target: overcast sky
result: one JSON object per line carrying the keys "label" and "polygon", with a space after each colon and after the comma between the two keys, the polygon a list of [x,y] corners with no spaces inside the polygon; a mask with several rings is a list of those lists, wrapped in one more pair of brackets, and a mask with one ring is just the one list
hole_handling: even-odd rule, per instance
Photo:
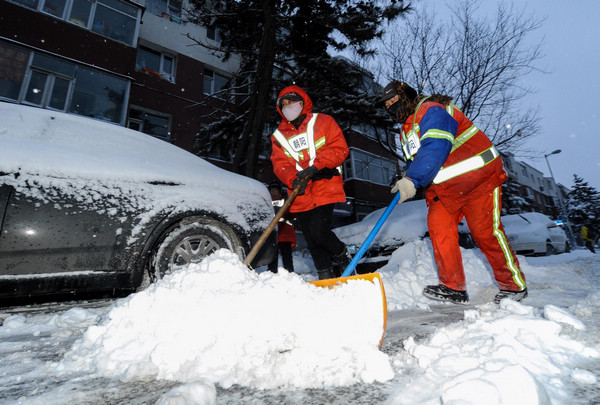
{"label": "overcast sky", "polygon": [[579,0],[572,2],[553,0],[528,0],[525,8],[537,16],[547,18],[538,34],[545,36],[543,49],[546,56],[540,62],[551,74],[531,74],[530,82],[539,91],[526,99],[533,104],[539,104],[542,133],[529,143],[541,152],[541,159],[537,161],[526,161],[549,177],[548,165],[542,155],[561,148],[561,153],[547,157],[556,181],[568,187],[573,186],[573,174],[577,174],[600,192],[600,23],[600,0]]}

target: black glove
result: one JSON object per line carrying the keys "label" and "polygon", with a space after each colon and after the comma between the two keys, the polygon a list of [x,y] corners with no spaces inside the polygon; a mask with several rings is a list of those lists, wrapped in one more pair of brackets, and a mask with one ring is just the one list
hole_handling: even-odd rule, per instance
{"label": "black glove", "polygon": [[294,189],[299,185],[301,186],[297,195],[303,195],[305,192],[306,186],[308,183],[309,179],[307,178],[303,179],[297,178],[293,180],[292,187]]}
{"label": "black glove", "polygon": [[310,166],[307,168],[298,172],[297,172],[296,176],[300,179],[305,179],[306,177],[308,181],[310,179],[320,170],[317,168],[313,165],[314,166]]}

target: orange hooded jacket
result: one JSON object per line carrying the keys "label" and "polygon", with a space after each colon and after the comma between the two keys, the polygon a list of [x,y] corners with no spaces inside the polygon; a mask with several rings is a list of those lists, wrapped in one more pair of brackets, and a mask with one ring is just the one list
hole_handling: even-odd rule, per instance
{"label": "orange hooded jacket", "polygon": [[[316,156],[312,164],[318,169],[335,169],[342,164],[348,155],[349,149],[341,129],[332,117],[321,113],[317,114],[312,112],[313,104],[307,93],[300,86],[293,85],[285,88],[279,94],[278,98],[289,93],[295,93],[301,96],[304,101],[302,113],[306,115],[298,128],[297,128],[283,116],[281,109],[277,106],[278,111],[283,118],[277,129],[291,145],[297,145],[295,150],[299,155],[298,163],[276,139],[275,136],[271,136],[272,148],[271,160],[273,164],[274,172],[279,179],[283,183],[290,189],[298,171],[308,168],[310,165],[309,146],[305,144],[299,145],[291,141],[299,135],[306,134],[309,122],[313,117],[313,115],[317,115],[314,125],[314,141],[316,148]],[[345,202],[342,175],[335,175],[330,178],[314,179],[308,183],[304,194],[297,196],[290,208],[291,213],[308,211],[318,206],[339,202]]]}

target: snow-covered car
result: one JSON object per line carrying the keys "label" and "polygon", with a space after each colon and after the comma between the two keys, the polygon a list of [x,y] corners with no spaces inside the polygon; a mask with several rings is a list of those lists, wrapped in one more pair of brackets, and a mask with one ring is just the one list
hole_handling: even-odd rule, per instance
{"label": "snow-covered car", "polygon": [[[270,196],[265,186],[255,180],[223,170],[180,148],[142,133],[102,121],[0,101],[0,299],[40,295],[105,291],[131,292],[182,266],[198,261],[208,254],[220,248],[230,249],[243,259],[261,236],[274,215]],[[256,267],[269,263],[273,258],[276,236],[272,234],[251,264]]]}
{"label": "snow-covered car", "polygon": [[[409,201],[396,205],[368,249],[358,267],[359,272],[366,271],[371,271],[386,264],[393,252],[400,246],[412,241],[429,237],[427,226],[427,208],[425,200],[419,200]],[[360,222],[332,229],[338,237],[354,250],[358,250],[382,215],[386,208],[381,208],[367,215]],[[460,245],[465,248],[473,248],[475,245],[467,227],[463,220],[458,227]]]}
{"label": "snow-covered car", "polygon": [[567,252],[570,251],[570,245],[566,234],[564,230],[547,216],[541,213],[533,212],[519,214],[507,215],[501,217],[508,239],[515,253],[523,255],[547,255]]}

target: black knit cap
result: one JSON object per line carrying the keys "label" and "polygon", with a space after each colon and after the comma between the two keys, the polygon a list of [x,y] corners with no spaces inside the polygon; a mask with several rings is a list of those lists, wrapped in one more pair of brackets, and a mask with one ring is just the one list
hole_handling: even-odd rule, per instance
{"label": "black knit cap", "polygon": [[382,95],[377,102],[379,104],[383,103],[397,95],[404,95],[407,99],[412,100],[416,99],[418,95],[416,91],[410,86],[407,83],[399,81],[392,81],[385,86]]}
{"label": "black knit cap", "polygon": [[268,189],[276,188],[277,189],[281,191],[283,191],[283,187],[281,183],[277,181],[273,181],[268,185]]}

